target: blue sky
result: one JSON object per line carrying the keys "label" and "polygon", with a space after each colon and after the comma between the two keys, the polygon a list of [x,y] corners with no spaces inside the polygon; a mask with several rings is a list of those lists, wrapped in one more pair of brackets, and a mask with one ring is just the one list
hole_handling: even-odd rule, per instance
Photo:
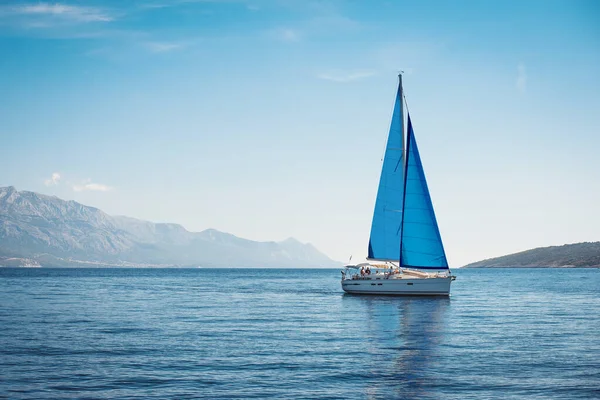
{"label": "blue sky", "polygon": [[158,222],[178,222],[193,231],[214,228],[255,240],[282,240],[290,236],[312,243],[337,260],[366,256],[368,235],[399,70],[405,71],[404,86],[439,224],[451,266],[539,246],[600,240],[600,24],[600,5],[594,1],[248,1],[131,1],[0,2],[0,186],[10,185],[92,205],[114,215],[126,215]]}

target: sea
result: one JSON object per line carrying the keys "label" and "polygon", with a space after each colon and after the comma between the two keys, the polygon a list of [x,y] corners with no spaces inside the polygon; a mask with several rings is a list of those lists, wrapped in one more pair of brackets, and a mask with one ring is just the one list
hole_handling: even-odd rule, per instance
{"label": "sea", "polygon": [[457,269],[449,298],[367,296],[343,294],[339,269],[86,269],[0,268],[0,398],[13,399],[517,399],[600,399],[600,269]]}

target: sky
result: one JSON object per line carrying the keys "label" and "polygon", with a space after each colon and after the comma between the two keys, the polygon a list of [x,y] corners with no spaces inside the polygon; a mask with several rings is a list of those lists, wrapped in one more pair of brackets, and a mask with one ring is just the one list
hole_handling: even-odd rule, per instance
{"label": "sky", "polygon": [[535,247],[600,240],[600,18],[600,3],[593,1],[443,1],[180,0],[106,1],[0,1],[0,185],[49,194],[99,208],[112,215],[125,215],[150,221],[179,223],[192,232],[212,228],[254,240],[277,241],[292,237],[311,243],[337,261],[365,258],[382,159],[396,92],[398,71],[404,71],[405,94],[450,268]]}

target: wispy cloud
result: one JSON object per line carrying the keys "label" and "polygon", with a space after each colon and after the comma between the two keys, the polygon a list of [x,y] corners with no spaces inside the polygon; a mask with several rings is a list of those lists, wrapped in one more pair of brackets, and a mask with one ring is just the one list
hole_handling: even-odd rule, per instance
{"label": "wispy cloud", "polygon": [[523,63],[519,63],[517,67],[517,73],[516,86],[519,91],[519,92],[523,93],[526,91],[527,81],[526,67]]}
{"label": "wispy cloud", "polygon": [[182,49],[188,46],[187,44],[180,42],[145,42],[144,45],[148,50],[154,53],[161,53],[173,51]]}
{"label": "wispy cloud", "polygon": [[21,16],[44,17],[58,19],[65,21],[81,23],[88,22],[108,22],[114,20],[114,17],[105,11],[99,8],[84,6],[78,6],[56,3],[52,4],[48,3],[36,3],[34,4],[26,4],[15,6],[4,6],[0,7],[0,14],[4,15]]}
{"label": "wispy cloud", "polygon": [[111,187],[107,185],[96,183],[92,183],[90,179],[88,179],[79,185],[74,185],[73,184],[72,189],[77,192],[88,191],[98,191],[105,192],[113,190],[113,187]]}
{"label": "wispy cloud", "polygon": [[45,180],[44,183],[47,186],[53,186],[58,184],[61,178],[61,175],[57,172],[56,172],[52,174],[51,178]]}
{"label": "wispy cloud", "polygon": [[[197,4],[210,4],[214,5],[233,4],[237,3],[241,5],[245,5],[250,10],[254,10],[253,5],[247,4],[248,0],[177,0],[155,1],[151,1],[145,0],[136,6],[139,9],[151,9],[172,8],[192,5]],[[255,9],[258,9],[257,5]]]}
{"label": "wispy cloud", "polygon": [[344,83],[358,80],[370,77],[376,75],[375,71],[364,70],[360,71],[333,71],[319,74],[316,76],[320,79],[327,80],[335,82]]}
{"label": "wispy cloud", "polygon": [[200,37],[188,37],[180,40],[162,39],[158,37],[154,38],[151,33],[146,32],[122,31],[115,31],[112,35],[108,35],[109,31],[105,31],[104,40],[95,42],[99,46],[88,49],[83,54],[89,57],[107,59],[120,62],[128,62],[150,53],[159,56],[184,51],[201,43],[204,39]]}
{"label": "wispy cloud", "polygon": [[160,9],[174,6],[177,3],[146,3],[139,4],[137,7],[142,10],[149,9]]}

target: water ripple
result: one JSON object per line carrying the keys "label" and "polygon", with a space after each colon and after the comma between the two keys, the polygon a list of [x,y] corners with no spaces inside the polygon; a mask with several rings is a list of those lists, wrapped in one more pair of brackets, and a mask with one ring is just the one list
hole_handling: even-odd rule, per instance
{"label": "water ripple", "polygon": [[0,398],[22,399],[69,398],[211,399],[282,398],[307,399],[375,399],[394,398],[417,399],[577,399],[600,398],[600,270],[458,270],[450,299],[346,295],[341,292],[337,270],[75,269],[0,269]]}

